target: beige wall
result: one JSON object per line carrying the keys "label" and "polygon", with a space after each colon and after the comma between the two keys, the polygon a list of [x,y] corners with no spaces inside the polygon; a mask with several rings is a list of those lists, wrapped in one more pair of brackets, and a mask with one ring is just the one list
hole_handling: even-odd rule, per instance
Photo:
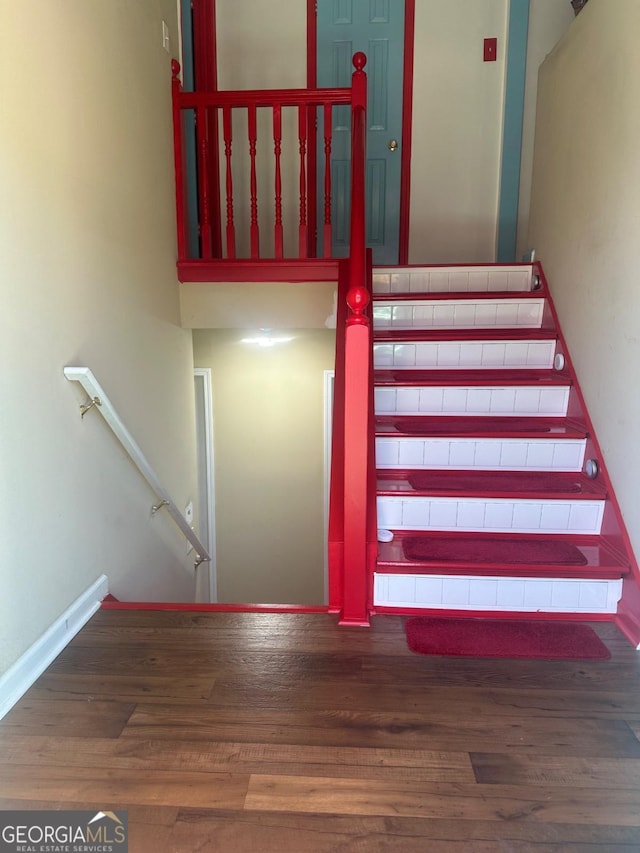
{"label": "beige wall", "polygon": [[[495,260],[501,149],[508,6],[507,0],[416,0],[416,16],[409,259],[411,263],[490,262]],[[483,39],[496,36],[498,40],[497,62],[483,63]]]}
{"label": "beige wall", "polygon": [[540,65],[572,23],[575,16],[570,3],[556,0],[530,0],[529,19],[522,140],[520,184],[516,259],[520,259],[527,250],[533,247],[528,244],[528,225],[531,190],[536,110],[538,72]]}
{"label": "beige wall", "polygon": [[640,220],[640,159],[637,148],[640,137],[640,52],[636,43],[640,25],[640,4],[635,0],[590,0],[561,44],[545,62],[540,73],[529,243],[536,246],[549,278],[563,328],[636,552],[640,557],[640,459],[636,444],[640,411],[637,376],[639,360],[640,294],[638,287],[638,224]]}
{"label": "beige wall", "polygon": [[218,592],[220,602],[257,602],[317,605],[324,603],[323,462],[323,372],[334,367],[334,332],[298,329],[276,334],[295,338],[291,342],[267,349],[240,342],[243,337],[251,337],[255,330],[194,330],[194,357],[196,366],[212,369],[213,398]]}
{"label": "beige wall", "polygon": [[155,0],[21,0],[0,3],[0,101],[3,107],[0,140],[0,254],[3,260],[0,287],[0,589],[0,671],[8,667],[103,572],[109,576],[113,593],[124,598],[194,598],[194,578],[184,541],[165,516],[150,517],[152,496],[95,411],[79,420],[80,389],[63,379],[62,366],[77,364],[90,366],[180,506],[196,494],[191,336],[179,327],[178,289],[176,285],[169,57],[161,46],[161,19],[168,19],[176,48],[175,2]]}
{"label": "beige wall", "polygon": [[278,327],[297,328],[335,328],[337,291],[335,282],[303,282],[293,283],[271,282],[256,282],[238,283],[216,282],[212,283],[181,283],[180,288],[180,297],[182,324],[185,328],[245,328],[249,327],[268,328]]}

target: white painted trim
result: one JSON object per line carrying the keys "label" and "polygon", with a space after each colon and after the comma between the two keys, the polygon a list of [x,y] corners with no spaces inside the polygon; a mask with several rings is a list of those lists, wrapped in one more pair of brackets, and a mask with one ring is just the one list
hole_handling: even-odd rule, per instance
{"label": "white painted trim", "polygon": [[207,546],[210,554],[209,569],[209,591],[210,601],[215,604],[218,600],[217,585],[216,543],[215,477],[213,431],[213,402],[211,368],[194,368],[194,376],[203,378],[203,404],[205,420],[204,426],[205,442],[204,452],[206,461],[205,466],[206,480],[208,529],[209,535]]}
{"label": "white painted trim", "polygon": [[325,370],[323,380],[323,410],[324,428],[323,432],[324,448],[324,544],[323,548],[324,556],[324,589],[325,603],[328,603],[328,540],[329,506],[331,467],[332,434],[333,407],[335,370]]}
{"label": "white painted trim", "polygon": [[451,575],[390,574],[376,573],[374,577],[374,605],[401,608],[417,608],[472,611],[570,613],[615,613],[622,591],[622,580],[570,578],[551,578]]}
{"label": "white painted trim", "polygon": [[91,586],[68,607],[63,613],[0,678],[0,719],[2,719],[100,607],[101,600],[108,594],[108,578],[102,574]]}
{"label": "white painted trim", "polygon": [[63,370],[65,377],[70,381],[78,381],[92,400],[97,397],[101,403],[95,407],[100,413],[122,445],[133,462],[156,494],[166,506],[166,510],[191,544],[201,560],[210,560],[210,556],[160,481],[158,476],[115,409],[112,403],[90,369],[86,367],[67,366]]}

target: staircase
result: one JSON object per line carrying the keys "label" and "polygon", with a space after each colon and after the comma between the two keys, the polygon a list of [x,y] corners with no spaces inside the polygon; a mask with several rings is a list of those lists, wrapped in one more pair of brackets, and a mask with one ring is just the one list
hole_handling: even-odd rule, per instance
{"label": "staircase", "polygon": [[613,618],[631,562],[620,518],[580,394],[541,269],[536,265],[411,268],[374,269],[374,349],[378,525],[380,541],[373,585],[374,611],[410,613],[431,610],[489,615],[537,614],[542,618]]}

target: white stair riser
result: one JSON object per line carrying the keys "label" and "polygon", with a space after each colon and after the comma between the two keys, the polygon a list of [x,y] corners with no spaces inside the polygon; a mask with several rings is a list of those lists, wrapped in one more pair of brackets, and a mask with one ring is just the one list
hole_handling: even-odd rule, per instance
{"label": "white stair riser", "polygon": [[554,340],[526,341],[450,341],[426,342],[378,343],[374,345],[374,364],[376,368],[413,369],[486,369],[517,368],[545,369],[552,368],[556,344]]}
{"label": "white stair riser", "polygon": [[378,606],[413,608],[423,607],[428,609],[506,611],[562,613],[615,613],[622,590],[622,580],[554,579],[536,578],[385,574],[377,573],[374,577],[374,604]]}
{"label": "white stair riser", "polygon": [[375,268],[373,274],[373,293],[454,292],[487,292],[530,291],[532,283],[532,266],[493,267],[459,266],[443,268],[411,268],[400,270],[393,268]]}
{"label": "white stair riser", "polygon": [[376,441],[376,466],[381,469],[466,470],[558,471],[575,472],[583,468],[586,440],[576,439],[554,440],[550,439],[450,438],[378,437]]}
{"label": "white stair riser", "polygon": [[604,501],[539,500],[504,498],[480,498],[412,496],[396,497],[381,496],[377,498],[378,524],[383,529],[403,530],[524,533],[531,534],[555,534],[565,532],[575,534],[596,535],[600,533],[604,506]]}
{"label": "white stair riser", "polygon": [[373,308],[374,326],[377,329],[413,329],[532,328],[540,328],[545,300],[536,298],[518,299],[419,300],[401,301],[376,301]]}
{"label": "white stair riser", "polygon": [[488,415],[515,416],[565,417],[567,411],[570,388],[566,386],[445,386],[395,386],[379,386],[375,388],[375,412],[379,415],[435,415],[480,416]]}

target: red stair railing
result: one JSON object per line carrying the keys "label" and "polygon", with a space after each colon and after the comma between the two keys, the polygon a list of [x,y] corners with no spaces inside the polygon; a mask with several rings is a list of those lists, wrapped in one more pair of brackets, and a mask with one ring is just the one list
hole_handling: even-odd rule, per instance
{"label": "red stair railing", "polygon": [[[372,602],[372,579],[377,554],[372,333],[372,254],[366,247],[365,206],[366,168],[366,105],[367,99],[366,56],[358,52],[352,60],[355,68],[350,89],[281,90],[184,93],[181,89],[178,63],[173,64],[173,104],[178,232],[178,267],[182,281],[212,281],[216,263],[227,281],[242,280],[243,275],[255,276],[260,264],[260,281],[281,274],[288,259],[284,259],[282,109],[296,108],[298,142],[294,157],[298,171],[299,198],[297,232],[298,256],[288,269],[304,280],[338,278],[338,295],[329,524],[329,610],[340,614],[341,625],[368,625]],[[343,104],[351,104],[351,209],[349,258],[339,261],[331,258],[332,227],[331,196],[332,109]],[[268,108],[273,116],[274,192],[274,255],[267,259],[261,251],[258,190],[259,140],[257,130],[257,109]],[[233,116],[240,109],[248,117],[249,193],[242,206],[248,221],[251,267],[236,256],[238,208],[234,185]],[[184,113],[189,109],[196,113],[200,258],[188,258],[189,226],[186,216],[183,134]],[[315,258],[316,176],[311,165],[315,162],[315,119],[319,113],[323,119],[324,174],[321,181],[325,193],[321,209],[323,268]],[[210,197],[210,176],[211,128],[222,126],[223,155],[220,168],[225,173],[218,183],[226,188],[226,204]],[[212,217],[223,207],[226,213],[224,258],[214,258],[215,234],[221,230]]]}
{"label": "red stair railing", "polygon": [[[313,261],[319,253],[325,262],[313,278],[325,279],[330,268],[336,278],[337,264],[332,258],[331,191],[332,113],[334,106],[354,104],[354,88],[215,91],[183,92],[179,78],[180,66],[174,59],[172,79],[179,278],[183,281],[212,280],[211,274],[219,263],[229,281],[242,278],[242,270],[266,262],[288,264],[304,278],[305,263]],[[196,127],[197,199],[198,222],[187,220],[184,125],[195,115]],[[318,180],[315,171],[316,124],[320,119],[323,125],[324,169],[319,185],[325,189],[322,204],[321,249],[317,248],[315,230]],[[300,202],[283,211],[283,182],[285,177],[296,176]],[[269,158],[274,180],[268,198],[261,177]],[[195,227],[198,235],[199,252],[196,258],[189,255],[189,234]],[[239,133],[236,117],[243,117],[248,127],[244,139]],[[248,177],[246,192],[235,186],[246,173]],[[270,118],[271,130],[266,134],[261,119],[266,114]],[[220,187],[226,199],[214,198],[213,187]],[[270,233],[264,234],[265,221],[260,211],[266,212]],[[355,69],[354,87],[358,73],[366,79],[362,69]],[[244,257],[239,255],[245,242],[248,247]],[[290,135],[283,133],[286,117]],[[221,171],[212,181],[212,169]],[[220,248],[220,233],[227,237]],[[289,257],[284,256],[289,245]]]}

